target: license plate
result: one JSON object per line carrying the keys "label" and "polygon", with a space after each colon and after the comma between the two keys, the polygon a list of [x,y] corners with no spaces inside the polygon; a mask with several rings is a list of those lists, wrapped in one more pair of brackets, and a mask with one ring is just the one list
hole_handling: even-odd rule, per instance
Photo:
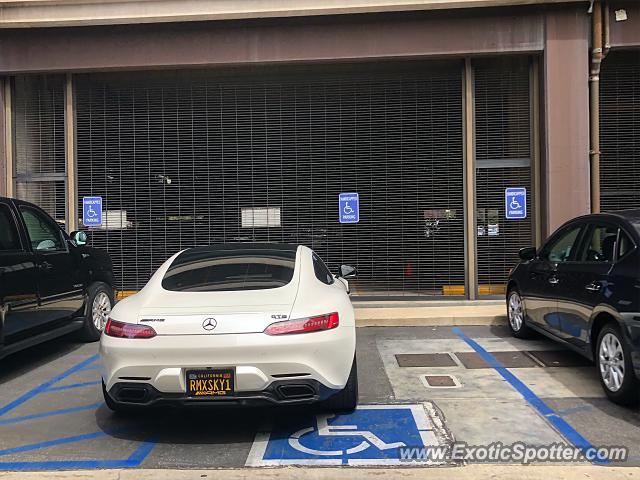
{"label": "license plate", "polygon": [[202,370],[188,370],[186,374],[187,392],[190,397],[221,396],[225,396],[233,394],[234,388],[234,369],[204,369]]}

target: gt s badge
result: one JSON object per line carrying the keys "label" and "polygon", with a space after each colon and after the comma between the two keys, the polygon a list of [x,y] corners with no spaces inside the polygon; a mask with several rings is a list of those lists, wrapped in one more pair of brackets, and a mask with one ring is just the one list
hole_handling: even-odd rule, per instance
{"label": "gt s badge", "polygon": [[275,314],[270,316],[272,317],[270,318],[278,320],[281,319],[287,319],[288,317],[287,315],[279,314]]}

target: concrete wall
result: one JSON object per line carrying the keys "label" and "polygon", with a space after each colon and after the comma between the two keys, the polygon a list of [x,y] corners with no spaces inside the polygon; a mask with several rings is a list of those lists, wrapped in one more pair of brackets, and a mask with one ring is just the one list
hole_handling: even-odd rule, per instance
{"label": "concrete wall", "polygon": [[589,101],[588,78],[589,56],[589,18],[582,9],[565,9],[556,11],[546,16],[546,33],[543,71],[544,127],[543,200],[544,210],[543,235],[547,235],[567,220],[590,212],[589,121]]}
{"label": "concrete wall", "polygon": [[[619,48],[640,47],[640,2],[633,0],[613,3],[610,8],[610,41],[612,48]],[[627,14],[628,19],[624,21],[615,21],[615,9],[625,9]]]}
{"label": "concrete wall", "polygon": [[3,0],[0,5],[0,28],[123,24],[261,18],[343,14],[484,7],[499,7],[528,4],[542,4],[582,2],[586,0],[332,0],[191,0],[59,0],[17,1]]}
{"label": "concrete wall", "polygon": [[52,71],[74,71],[227,65],[254,63],[296,62],[430,57],[490,53],[542,51],[544,38],[544,15],[530,7],[503,12],[445,12],[375,15],[361,15],[254,21],[200,22],[193,23],[41,29],[19,29],[3,31],[0,37],[0,73]]}

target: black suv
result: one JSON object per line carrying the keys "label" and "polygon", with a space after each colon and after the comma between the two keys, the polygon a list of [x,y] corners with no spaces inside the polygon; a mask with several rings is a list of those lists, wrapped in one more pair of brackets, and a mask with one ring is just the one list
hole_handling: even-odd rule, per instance
{"label": "black suv", "polygon": [[622,404],[637,404],[640,400],[640,252],[640,209],[608,214],[593,214],[571,220],[558,229],[538,252],[532,247],[520,250],[521,263],[511,272],[507,289],[507,302],[509,326],[514,336],[523,338],[535,330],[565,344],[596,363],[604,391],[612,401]]}
{"label": "black suv", "polygon": [[77,330],[84,341],[98,340],[114,301],[113,273],[111,260],[107,253],[85,246],[87,238],[85,232],[74,232],[68,236],[53,219],[37,206],[23,201],[0,197],[0,358],[19,350]]}

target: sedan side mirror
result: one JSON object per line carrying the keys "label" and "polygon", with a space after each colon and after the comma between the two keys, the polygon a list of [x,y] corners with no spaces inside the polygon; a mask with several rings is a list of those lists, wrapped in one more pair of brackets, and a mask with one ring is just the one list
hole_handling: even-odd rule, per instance
{"label": "sedan side mirror", "polygon": [[347,278],[351,278],[356,276],[357,272],[356,268],[352,266],[348,265],[341,265],[338,277]]}
{"label": "sedan side mirror", "polygon": [[537,252],[536,248],[534,247],[528,247],[520,249],[518,254],[521,260],[526,261],[532,260],[536,258]]}
{"label": "sedan side mirror", "polygon": [[79,231],[73,231],[70,236],[73,241],[79,246],[82,246],[87,244],[87,236],[85,232]]}

